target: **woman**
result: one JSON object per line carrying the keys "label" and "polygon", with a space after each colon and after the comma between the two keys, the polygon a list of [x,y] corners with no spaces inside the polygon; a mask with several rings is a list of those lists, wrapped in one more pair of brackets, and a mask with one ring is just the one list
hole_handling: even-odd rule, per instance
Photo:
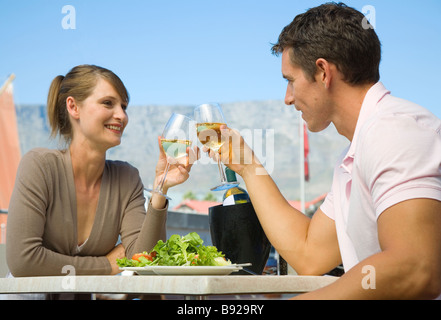
{"label": "woman", "polygon": [[[7,241],[7,261],[11,274],[16,277],[31,276],[55,276],[65,275],[63,267],[72,265],[76,275],[115,274],[120,272],[116,263],[117,258],[130,257],[135,253],[150,250],[159,239],[164,239],[167,207],[167,199],[157,194],[153,195],[146,214],[142,183],[137,169],[125,162],[106,160],[106,150],[119,144],[128,122],[126,111],[129,99],[124,83],[112,72],[99,66],[83,65],[73,68],[65,77],[57,76],[50,86],[47,105],[49,121],[52,129],[52,137],[60,133],[69,147],[65,150],[34,149],[24,155],[20,164],[9,210]],[[170,187],[184,182],[188,177],[191,166],[174,165],[170,168],[164,188],[164,193]],[[166,164],[166,157],[161,148],[154,185],[158,185]],[[120,235],[122,244],[115,246]]]}

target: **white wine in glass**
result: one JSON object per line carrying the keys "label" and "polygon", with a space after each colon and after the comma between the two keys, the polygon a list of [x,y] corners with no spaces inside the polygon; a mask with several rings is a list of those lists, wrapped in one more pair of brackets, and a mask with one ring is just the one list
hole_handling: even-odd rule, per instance
{"label": "white wine in glass", "polygon": [[[169,139],[161,138],[161,144],[164,151],[167,155],[169,157],[177,162],[178,162],[189,154],[187,152],[187,147],[191,147],[192,141],[188,140],[174,139]],[[184,165],[187,163],[183,163]]]}
{"label": "white wine in glass", "polygon": [[224,123],[196,123],[198,138],[203,145],[214,151],[218,151],[224,143],[222,140],[220,128]]}
{"label": "white wine in glass", "polygon": [[163,131],[161,139],[161,145],[167,157],[167,165],[163,176],[160,183],[154,190],[150,189],[145,189],[148,191],[159,194],[170,200],[172,199],[163,193],[163,188],[170,165],[179,163],[183,165],[188,165],[188,147],[192,146],[192,141],[190,139],[190,126],[193,121],[188,117],[184,115],[173,113],[166,125]]}
{"label": "white wine in glass", "polygon": [[[203,104],[195,108],[194,113],[194,120],[196,121],[197,135],[200,142],[208,148],[217,153],[225,142],[222,138],[220,127],[226,123],[222,110],[219,104],[215,103],[206,103],[208,104]],[[210,189],[213,191],[219,191],[228,189],[238,185],[238,183],[228,182],[225,176],[220,159],[218,156],[218,166],[221,183],[217,186]]]}

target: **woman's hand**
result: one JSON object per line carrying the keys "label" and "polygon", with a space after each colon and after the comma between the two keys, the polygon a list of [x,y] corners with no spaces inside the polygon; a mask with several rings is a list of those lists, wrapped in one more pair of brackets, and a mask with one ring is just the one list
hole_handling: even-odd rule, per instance
{"label": "woman's hand", "polygon": [[121,271],[118,266],[116,262],[117,259],[121,259],[126,256],[125,255],[125,250],[121,243],[120,245],[115,246],[106,256],[112,268],[111,275],[114,275],[120,273]]}
{"label": "woman's hand", "polygon": [[[153,187],[155,189],[160,183],[165,173],[166,168],[168,160],[170,161],[170,167],[167,174],[164,184],[163,189],[163,193],[166,194],[169,188],[181,184],[186,181],[189,177],[189,173],[194,162],[198,160],[199,150],[196,145],[193,149],[189,147],[187,149],[187,157],[182,157],[177,161],[171,158],[167,159],[167,156],[162,147],[161,142],[161,137],[158,137],[159,153],[159,157],[158,162],[156,168],[156,174]],[[152,201],[157,196],[162,197],[159,195],[153,192]]]}

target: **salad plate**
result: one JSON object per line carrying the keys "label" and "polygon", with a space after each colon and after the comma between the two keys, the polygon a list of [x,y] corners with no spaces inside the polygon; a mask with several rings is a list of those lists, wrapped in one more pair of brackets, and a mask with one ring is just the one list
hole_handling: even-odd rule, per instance
{"label": "salad plate", "polygon": [[131,271],[136,273],[139,275],[228,275],[234,272],[241,270],[243,265],[233,265],[221,266],[156,266],[134,267],[121,267],[120,269],[124,271]]}
{"label": "salad plate", "polygon": [[237,263],[233,264],[225,258],[225,255],[213,246],[204,246],[203,241],[196,232],[192,232],[184,236],[176,234],[172,235],[166,242],[159,240],[152,250],[134,254],[131,259],[126,257],[117,260],[118,265],[125,275],[136,273],[140,275],[227,275],[242,270],[243,267],[251,265],[251,263]]}

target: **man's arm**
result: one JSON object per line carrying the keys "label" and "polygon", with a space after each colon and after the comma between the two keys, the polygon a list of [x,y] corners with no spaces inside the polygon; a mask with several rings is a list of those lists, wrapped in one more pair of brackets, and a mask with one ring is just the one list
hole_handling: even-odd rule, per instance
{"label": "man's arm", "polygon": [[380,245],[382,251],[367,258],[352,268],[333,284],[323,288],[297,297],[301,299],[434,299],[441,293],[441,202],[429,199],[412,199],[397,204],[385,210],[378,219],[378,228]]}
{"label": "man's arm", "polygon": [[[221,126],[222,136],[229,138],[230,143],[226,143],[222,146],[220,154],[222,162],[241,176],[245,183],[254,208],[267,237],[278,252],[299,274],[320,275],[330,271],[341,263],[341,259],[334,220],[330,219],[319,209],[311,219],[291,206],[286,200],[271,177],[260,163],[253,151],[245,142],[237,130]],[[210,157],[220,156],[210,151]]]}
{"label": "man's arm", "polygon": [[295,269],[298,274],[309,275],[321,275],[333,269],[341,263],[341,259],[336,232],[335,222],[324,214],[320,209],[315,213],[312,219],[292,207],[285,199],[270,176],[266,174],[255,174],[264,170],[259,164],[243,172],[243,177],[254,208],[261,224],[269,240],[281,256]]}

